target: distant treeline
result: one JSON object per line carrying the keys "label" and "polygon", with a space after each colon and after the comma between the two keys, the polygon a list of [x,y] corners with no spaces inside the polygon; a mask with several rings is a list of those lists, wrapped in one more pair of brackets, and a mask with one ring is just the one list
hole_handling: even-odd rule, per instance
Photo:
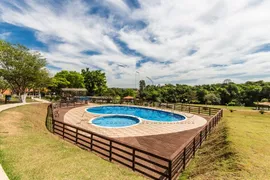
{"label": "distant treeline", "polygon": [[234,106],[237,105],[250,106],[254,105],[254,102],[263,101],[270,101],[270,82],[257,81],[257,82],[248,82],[241,84],[236,84],[231,82],[227,83],[219,84],[199,85],[193,86],[177,84],[176,85],[168,84],[162,86],[158,85],[147,85],[146,87],[144,80],[140,80],[140,87],[138,93],[134,90],[130,89],[112,88],[108,88],[106,95],[117,96],[123,97],[128,95],[135,96],[143,100],[148,101],[168,102],[173,103],[178,103],[176,102],[185,103],[212,104],[217,104]]}
{"label": "distant treeline", "polygon": [[121,88],[108,88],[107,85],[106,74],[98,70],[91,71],[87,68],[81,71],[81,73],[73,71],[62,71],[57,73],[52,79],[49,88],[52,92],[56,92],[56,94],[60,94],[61,88],[86,88],[88,91],[87,95],[104,96],[111,96],[120,99],[126,96],[132,96],[144,101],[178,103],[188,103],[209,104],[236,105],[250,106],[254,105],[254,102],[263,101],[270,101],[270,82],[259,81],[255,82],[248,82],[241,84],[234,83],[227,79],[224,83],[216,84],[211,84],[191,86],[179,84],[174,85],[170,84],[162,85],[146,85],[145,81],[141,80],[139,83],[140,86],[138,90],[129,88],[125,89]]}

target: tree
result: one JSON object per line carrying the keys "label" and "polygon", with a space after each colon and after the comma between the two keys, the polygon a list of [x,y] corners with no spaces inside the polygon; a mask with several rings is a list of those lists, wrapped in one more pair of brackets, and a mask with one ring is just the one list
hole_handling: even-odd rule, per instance
{"label": "tree", "polygon": [[160,88],[156,86],[152,85],[147,85],[144,91],[145,95],[145,99],[148,101],[156,102],[160,102],[161,101],[160,94]]}
{"label": "tree", "polygon": [[83,75],[78,72],[74,71],[69,71],[63,70],[57,73],[56,73],[52,80],[52,84],[50,86],[51,91],[55,92],[59,94],[62,88],[84,88],[84,79]]}
{"label": "tree", "polygon": [[132,89],[128,88],[129,89],[124,89],[123,97],[124,95],[124,97],[129,96],[135,97],[136,95],[136,91]]}
{"label": "tree", "polygon": [[0,77],[0,94],[3,94],[10,86],[8,82],[2,77]]}
{"label": "tree", "polygon": [[212,93],[209,93],[211,94],[207,94],[205,97],[205,100],[207,104],[220,104],[220,97],[219,97]]}
{"label": "tree", "polygon": [[85,68],[87,69],[82,69],[82,74],[84,78],[84,81],[85,87],[88,91],[88,94],[92,96],[95,95],[102,95],[106,92],[107,88],[106,82],[107,83],[106,79],[106,75],[100,70],[89,71],[89,68]]}
{"label": "tree", "polygon": [[0,40],[0,76],[3,76],[8,82],[11,86],[13,90],[19,95],[20,102],[26,103],[27,90],[33,87],[33,85],[39,81],[39,78],[45,75],[47,70],[45,68],[46,63],[46,59],[42,57],[40,53],[30,51],[25,47],[21,45],[13,45],[4,41]]}
{"label": "tree", "polygon": [[37,74],[37,80],[34,84],[33,82],[32,89],[35,90],[33,91],[38,90],[39,94],[39,98],[41,98],[41,93],[40,93],[43,88],[43,90],[48,87],[52,84],[52,78],[49,77],[49,73],[47,71],[43,71],[39,74]]}
{"label": "tree", "polygon": [[62,78],[66,79],[69,83],[67,85],[68,88],[83,88],[84,86],[84,79],[83,75],[78,72],[74,71],[68,71],[64,70],[62,71],[57,73],[54,77],[54,78],[59,79],[57,78]]}
{"label": "tree", "polygon": [[144,90],[146,86],[145,80],[140,80],[139,83],[139,96],[142,100],[144,97]]}

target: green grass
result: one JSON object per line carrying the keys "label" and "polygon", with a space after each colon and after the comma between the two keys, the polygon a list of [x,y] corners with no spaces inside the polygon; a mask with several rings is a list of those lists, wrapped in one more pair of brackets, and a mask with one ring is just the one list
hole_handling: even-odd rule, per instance
{"label": "green grass", "polygon": [[0,162],[11,180],[16,179],[81,179],[145,179],[140,175],[131,170],[116,164],[104,160],[93,153],[81,149],[48,132],[45,126],[46,108],[46,104],[40,104],[38,105],[31,105],[23,106],[8,110],[0,113]]}
{"label": "green grass", "polygon": [[192,104],[190,105],[201,106],[211,107],[216,108],[227,109],[231,110],[229,109],[238,110],[254,110],[252,109],[256,107],[253,107],[239,106],[233,106],[219,105],[212,105],[198,104]]}
{"label": "green grass", "polygon": [[237,110],[232,113],[225,109],[225,116],[218,126],[209,137],[190,164],[181,176],[180,179],[270,179],[270,134],[270,113],[261,114],[257,111],[249,111]]}

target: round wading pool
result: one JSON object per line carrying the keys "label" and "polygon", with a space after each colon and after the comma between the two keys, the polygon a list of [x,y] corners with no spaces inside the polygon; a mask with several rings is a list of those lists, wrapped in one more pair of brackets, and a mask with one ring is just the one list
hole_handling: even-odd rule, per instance
{"label": "round wading pool", "polygon": [[136,117],[124,115],[105,115],[107,116],[103,116],[95,118],[91,120],[90,121],[91,124],[102,127],[111,128],[117,128],[133,126],[139,123],[140,123],[140,119]]}
{"label": "round wading pool", "polygon": [[148,108],[139,107],[135,106],[95,106],[97,107],[93,107],[86,109],[87,112],[95,114],[104,114],[123,115],[127,115],[134,116],[147,120],[163,122],[172,122],[181,121],[186,119],[186,117],[182,115],[170,112],[159,110]]}

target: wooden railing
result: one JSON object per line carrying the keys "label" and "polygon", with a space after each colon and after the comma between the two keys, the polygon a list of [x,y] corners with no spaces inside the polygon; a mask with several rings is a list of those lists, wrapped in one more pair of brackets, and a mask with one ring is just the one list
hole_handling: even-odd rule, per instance
{"label": "wooden railing", "polygon": [[51,104],[48,109],[47,121],[51,121],[51,123],[46,123],[47,128],[59,136],[87,150],[93,151],[99,154],[104,158],[112,162],[116,162],[128,167],[135,171],[139,172],[153,179],[176,179],[178,176],[185,168],[196,152],[208,135],[221,119],[223,110],[214,108],[206,108],[199,106],[186,105],[174,106],[175,109],[192,113],[208,115],[213,115],[213,116],[199,133],[188,142],[186,146],[173,154],[169,159],[144,150],[105,136],[86,130],[82,128],[65,123],[54,119],[53,107]]}
{"label": "wooden railing", "polygon": [[216,126],[221,119],[222,115],[222,110],[219,110],[208,122],[206,126],[194,137],[191,139],[183,149],[179,151],[174,153],[171,157],[172,161],[171,178],[174,179],[178,177],[182,170],[185,170],[186,167],[189,162],[195,154],[196,151],[201,147],[202,143],[212,131],[215,126]]}
{"label": "wooden railing", "polygon": [[217,108],[203,106],[199,106],[186,104],[174,104],[174,109],[177,110],[191,113],[207,115],[208,116],[212,116],[217,114],[221,109]]}

